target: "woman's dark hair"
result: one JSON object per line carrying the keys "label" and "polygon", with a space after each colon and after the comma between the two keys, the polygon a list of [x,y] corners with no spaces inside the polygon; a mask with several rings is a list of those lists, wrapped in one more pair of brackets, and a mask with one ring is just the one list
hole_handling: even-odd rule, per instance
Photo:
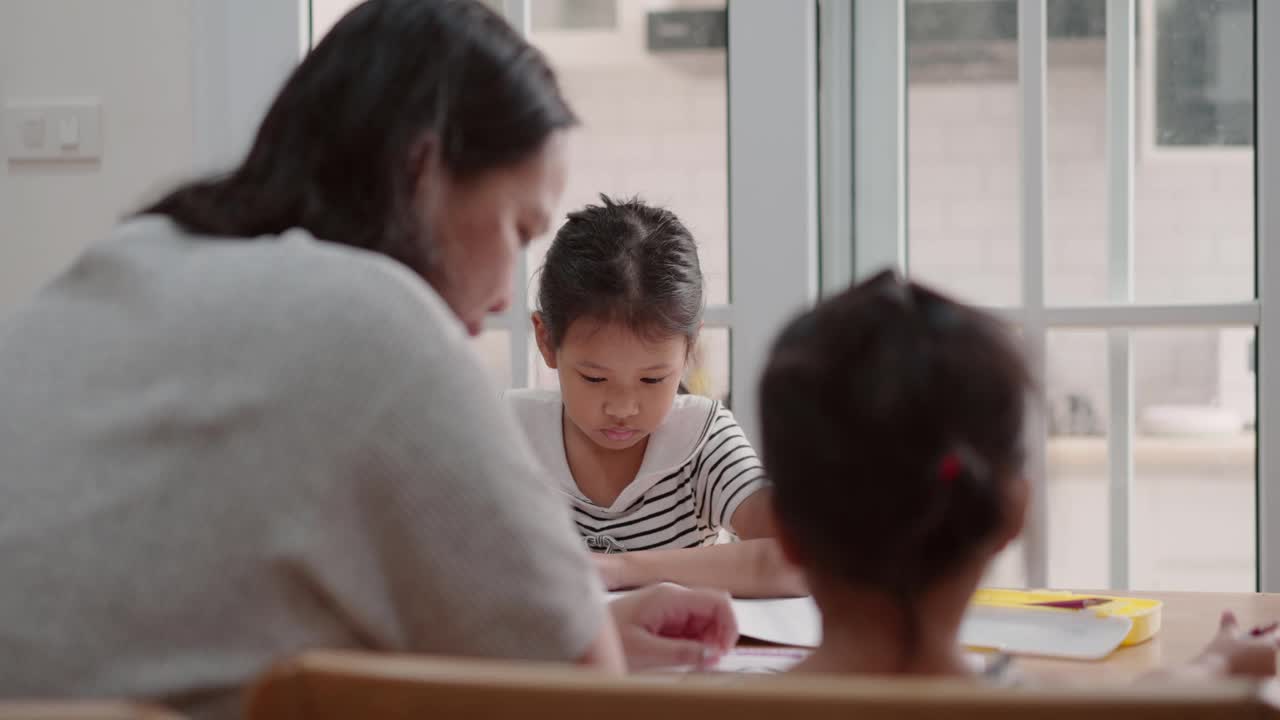
{"label": "woman's dark hair", "polygon": [[295,70],[273,102],[243,163],[229,174],[184,185],[142,212],[167,215],[190,233],[251,238],[299,227],[322,239],[380,252],[424,273],[429,259],[429,238],[422,238],[412,199],[426,152],[434,152],[440,165],[459,181],[521,161],[539,149],[552,132],[577,122],[544,58],[495,13],[476,0],[368,0],[347,13]]}
{"label": "woman's dark hair", "polygon": [[1007,520],[1007,484],[1022,470],[1024,406],[1031,383],[1026,364],[1007,328],[998,320],[887,271],[828,300],[791,322],[775,343],[760,385],[763,459],[774,486],[774,502],[782,527],[815,573],[850,587],[883,592],[897,599],[905,615],[908,651],[913,653],[918,629],[912,598],[970,561]]}
{"label": "woman's dark hair", "polygon": [[602,194],[602,205],[590,205],[569,215],[566,223],[559,229],[547,253],[540,277],[538,307],[554,348],[560,346],[570,325],[582,316],[604,322],[619,322],[646,337],[655,338],[683,335],[692,347],[703,318],[703,280],[695,243],[689,231],[671,211],[632,199],[618,202]]}

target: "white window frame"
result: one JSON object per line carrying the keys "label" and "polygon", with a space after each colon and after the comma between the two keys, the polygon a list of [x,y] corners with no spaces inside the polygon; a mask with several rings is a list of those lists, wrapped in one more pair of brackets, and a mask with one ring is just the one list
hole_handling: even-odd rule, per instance
{"label": "white window frame", "polygon": [[[1111,589],[1127,589],[1130,583],[1134,413],[1133,400],[1132,329],[1148,327],[1255,326],[1258,333],[1257,585],[1262,591],[1280,592],[1280,493],[1268,448],[1280,447],[1280,374],[1266,371],[1280,361],[1280,332],[1267,332],[1280,323],[1272,296],[1280,286],[1280,252],[1267,251],[1280,224],[1280,202],[1266,201],[1280,193],[1280,120],[1280,87],[1280,75],[1255,71],[1255,110],[1257,295],[1250,301],[1185,305],[1133,304],[1133,221],[1135,0],[1107,0],[1107,143],[1109,282],[1108,304],[1048,307],[1044,293],[1044,273],[1046,24],[1044,0],[1018,0],[1019,89],[1022,126],[1022,305],[994,309],[1022,328],[1034,374],[1045,377],[1048,332],[1055,328],[1093,328],[1107,331],[1110,381],[1110,574]],[[853,173],[858,190],[889,187],[898,196],[874,202],[856,202],[854,277],[861,277],[888,265],[906,271],[906,202],[902,166],[906,118],[904,53],[905,0],[855,3],[857,16],[852,35],[856,56],[854,106],[868,131],[855,133]],[[1032,509],[1022,543],[1028,585],[1049,587],[1045,452],[1047,436],[1044,414],[1036,411],[1029,434],[1029,476],[1033,485]],[[1280,55],[1280,4],[1255,2],[1256,68],[1270,67],[1270,57]],[[824,19],[827,5],[855,0],[824,0]],[[832,82],[824,69],[824,86]]]}
{"label": "white window frame", "polygon": [[[731,119],[729,140],[730,302],[706,308],[705,327],[730,329],[731,393],[736,416],[749,437],[757,437],[756,386],[772,337],[789,316],[814,301],[818,288],[817,190],[817,11],[815,1],[729,0],[728,104]],[[310,0],[193,0],[195,119],[196,172],[229,168],[243,156],[272,96],[310,45]],[[531,356],[527,258],[522,252],[515,271],[511,307],[502,315],[489,318],[485,328],[508,331],[512,380],[517,387],[529,384]],[[500,0],[497,4],[514,25],[528,35],[529,0]]]}

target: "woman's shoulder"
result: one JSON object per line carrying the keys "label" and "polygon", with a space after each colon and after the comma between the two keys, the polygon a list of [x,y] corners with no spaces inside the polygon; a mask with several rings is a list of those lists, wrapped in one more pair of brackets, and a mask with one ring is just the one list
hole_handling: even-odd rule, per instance
{"label": "woman's shoulder", "polygon": [[441,309],[444,303],[420,276],[399,262],[379,253],[317,239],[301,227],[255,237],[216,237],[188,231],[166,216],[145,215],[127,219],[81,257],[97,274],[107,269],[176,278],[197,291],[219,292],[235,298],[267,304],[270,297],[289,303],[295,311],[305,309],[296,302],[303,297],[315,304],[372,303],[382,306]]}
{"label": "woman's shoulder", "polygon": [[514,408],[532,408],[545,409],[551,407],[558,408],[562,402],[562,397],[559,390],[539,388],[507,388],[501,393],[502,399]]}
{"label": "woman's shoulder", "polygon": [[[166,217],[142,216],[120,226],[89,261],[89,274],[98,277],[97,285],[139,287],[169,306],[168,313],[209,341],[231,342],[248,338],[274,338],[274,343],[257,342],[263,362],[271,358],[319,371],[317,364],[336,370],[358,368],[383,374],[397,366],[427,368],[454,365],[441,359],[470,362],[470,347],[462,327],[444,301],[421,277],[399,262],[379,254],[320,240],[301,229],[255,238],[217,238],[186,232]],[[127,274],[141,282],[123,283],[102,279]]]}

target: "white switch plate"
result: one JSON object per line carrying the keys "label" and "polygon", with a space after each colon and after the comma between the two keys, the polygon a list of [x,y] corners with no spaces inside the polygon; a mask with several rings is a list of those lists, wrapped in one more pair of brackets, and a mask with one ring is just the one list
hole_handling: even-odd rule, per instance
{"label": "white switch plate", "polygon": [[12,161],[89,160],[99,159],[102,153],[101,102],[96,99],[22,99],[6,102],[3,115],[5,155]]}

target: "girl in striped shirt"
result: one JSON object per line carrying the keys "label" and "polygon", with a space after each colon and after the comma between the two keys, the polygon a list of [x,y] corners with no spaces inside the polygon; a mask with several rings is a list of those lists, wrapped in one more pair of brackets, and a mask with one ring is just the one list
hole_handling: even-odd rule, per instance
{"label": "girl in striped shirt", "polygon": [[[770,491],[759,460],[728,408],[709,398],[678,392],[703,322],[703,279],[693,237],[673,213],[633,200],[620,202],[602,196],[602,203],[571,214],[554,239],[542,268],[537,310],[532,317],[538,349],[547,365],[558,373],[560,391],[520,390],[505,395],[552,481],[573,505],[575,523],[611,590],[664,581],[725,589],[741,597],[804,593],[799,573],[786,563],[773,538]],[[742,542],[718,544],[722,529]]]}

